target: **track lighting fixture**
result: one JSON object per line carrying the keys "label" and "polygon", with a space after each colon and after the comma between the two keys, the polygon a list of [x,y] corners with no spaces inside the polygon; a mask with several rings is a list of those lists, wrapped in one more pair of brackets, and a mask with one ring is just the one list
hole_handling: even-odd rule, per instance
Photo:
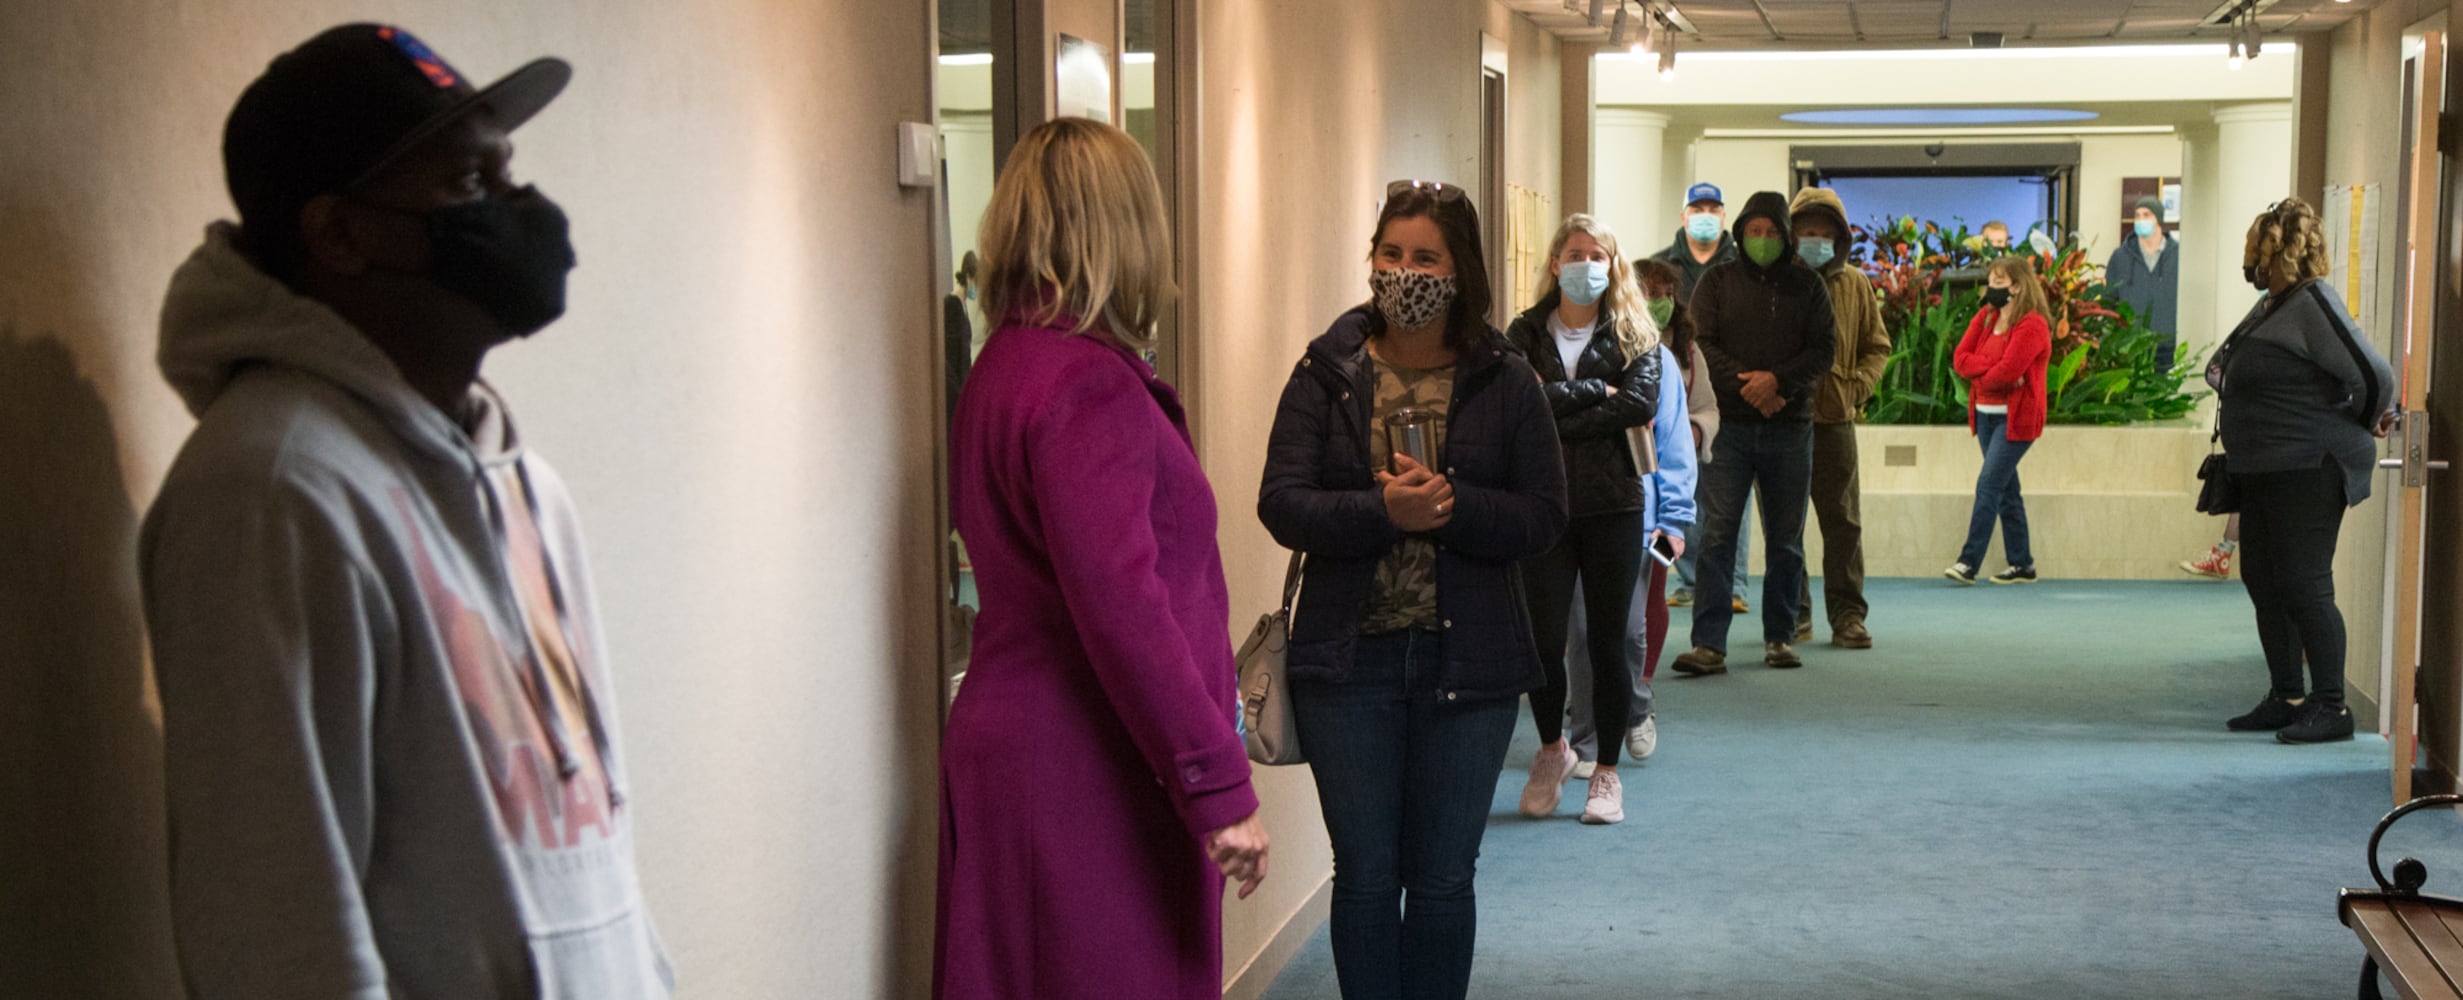
{"label": "track lighting fixture", "polygon": [[1630,17],[1627,5],[1623,0],[1619,0],[1614,15],[1609,41],[1611,47],[1625,46]]}
{"label": "track lighting fixture", "polygon": [[1592,27],[1598,27],[1602,25],[1604,17],[1606,0],[1590,0],[1587,17],[1588,24]]}

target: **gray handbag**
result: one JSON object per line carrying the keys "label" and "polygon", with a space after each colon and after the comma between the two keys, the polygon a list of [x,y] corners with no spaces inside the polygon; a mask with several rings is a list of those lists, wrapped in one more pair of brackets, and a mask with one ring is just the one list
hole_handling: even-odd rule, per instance
{"label": "gray handbag", "polygon": [[1263,616],[1236,654],[1239,701],[1237,717],[1247,755],[1257,765],[1286,765],[1304,763],[1288,684],[1287,663],[1293,609],[1302,574],[1304,555],[1295,552],[1290,560],[1279,608]]}

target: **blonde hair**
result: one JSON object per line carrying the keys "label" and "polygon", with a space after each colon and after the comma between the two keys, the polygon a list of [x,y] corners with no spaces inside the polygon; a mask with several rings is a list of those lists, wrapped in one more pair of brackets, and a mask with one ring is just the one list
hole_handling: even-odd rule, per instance
{"label": "blonde hair", "polygon": [[1609,257],[1609,286],[1598,302],[1608,321],[1618,344],[1630,361],[1655,350],[1661,342],[1661,333],[1651,318],[1631,264],[1622,253],[1611,229],[1591,215],[1576,212],[1566,218],[1554,235],[1538,276],[1546,297],[1561,294],[1556,274],[1551,273],[1571,236],[1577,232],[1590,236]]}
{"label": "blonde hair", "polygon": [[2328,275],[2330,266],[2322,220],[2314,208],[2296,196],[2277,203],[2255,219],[2247,233],[2243,258],[2244,267],[2256,267],[2269,282],[2280,276],[2287,285]]}
{"label": "blonde hair", "polygon": [[2014,308],[2021,314],[2032,312],[2045,319],[2048,324],[2053,320],[2048,297],[2035,273],[2031,260],[2025,256],[2013,255],[1997,258],[1988,265],[1988,274],[2001,274],[2009,280],[2011,288],[2010,308]]}
{"label": "blonde hair", "polygon": [[1125,346],[1142,351],[1154,347],[1154,328],[1179,293],[1172,275],[1173,250],[1159,185],[1144,151],[1127,132],[1084,118],[1059,118],[1034,128],[1017,142],[1001,172],[979,228],[981,297],[988,322],[995,327],[1014,320],[1048,325],[1065,319],[1074,323],[1071,333],[1085,333],[1100,323]]}

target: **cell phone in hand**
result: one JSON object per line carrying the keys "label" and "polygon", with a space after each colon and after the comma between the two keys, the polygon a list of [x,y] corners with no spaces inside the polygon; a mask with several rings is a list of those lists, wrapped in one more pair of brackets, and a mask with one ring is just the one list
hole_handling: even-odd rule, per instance
{"label": "cell phone in hand", "polygon": [[1648,547],[1650,557],[1663,566],[1672,567],[1677,558],[1671,536],[1665,533],[1656,534]]}

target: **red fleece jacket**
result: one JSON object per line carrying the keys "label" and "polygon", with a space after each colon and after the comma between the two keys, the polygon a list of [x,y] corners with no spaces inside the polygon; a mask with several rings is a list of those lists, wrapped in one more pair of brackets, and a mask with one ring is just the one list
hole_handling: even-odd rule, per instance
{"label": "red fleece jacket", "polygon": [[2013,441],[2032,441],[2040,438],[2046,423],[2046,375],[2051,345],[2049,326],[2041,315],[2029,312],[2018,319],[2004,336],[2010,338],[1997,360],[1988,360],[1982,348],[1992,334],[1998,311],[1986,306],[1975,315],[1953,356],[1953,370],[1972,384],[1968,423],[1972,432],[1975,426],[1974,389],[2008,396],[2008,438]]}

